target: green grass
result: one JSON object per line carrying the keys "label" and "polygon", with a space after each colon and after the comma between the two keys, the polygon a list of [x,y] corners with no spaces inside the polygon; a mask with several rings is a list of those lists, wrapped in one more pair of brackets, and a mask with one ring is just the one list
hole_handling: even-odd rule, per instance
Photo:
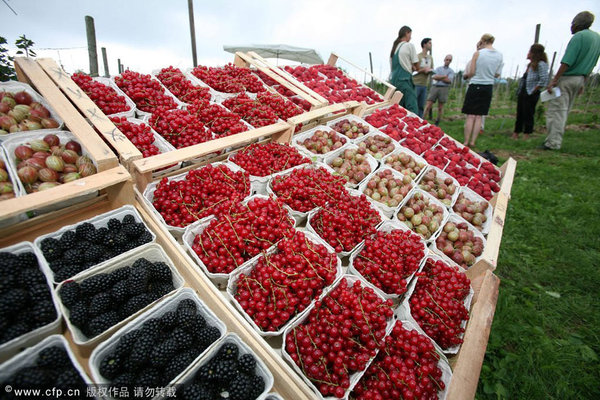
{"label": "green grass", "polygon": [[[578,99],[569,119],[561,151],[543,151],[535,148],[543,142],[546,133],[534,133],[532,139],[515,141],[510,138],[514,122],[515,103],[509,92],[494,98],[490,117],[486,121],[484,134],[478,138],[476,151],[488,149],[499,156],[502,163],[510,156],[518,161],[507,214],[496,273],[501,279],[500,292],[476,397],[482,399],[600,399],[600,131],[598,123],[600,108],[600,89],[595,87],[595,92],[585,94]],[[440,127],[456,139],[463,140],[463,120],[455,93],[446,114],[451,120],[442,121]],[[536,123],[536,131],[543,130],[544,123],[542,119]],[[592,129],[582,127],[592,124]]]}

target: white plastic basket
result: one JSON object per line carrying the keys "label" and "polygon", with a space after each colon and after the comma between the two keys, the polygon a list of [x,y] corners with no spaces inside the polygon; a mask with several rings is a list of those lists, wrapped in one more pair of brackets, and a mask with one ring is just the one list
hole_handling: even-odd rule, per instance
{"label": "white plastic basket", "polygon": [[163,262],[168,265],[171,272],[174,290],[164,295],[161,298],[154,301],[95,337],[88,337],[77,327],[70,322],[70,310],[62,302],[58,293],[66,281],[64,281],[56,288],[56,292],[60,307],[68,327],[76,344],[86,347],[91,347],[110,336],[115,331],[154,305],[172,294],[184,285],[184,279],[179,273],[176,267],[162,248],[161,246],[155,243],[150,243],[135,249],[129,254],[121,255],[97,267],[93,267],[69,279],[79,284],[83,281],[93,276],[104,273],[110,273],[121,268],[133,265],[136,260],[144,258],[153,263],[158,262]]}
{"label": "white plastic basket", "polygon": [[[485,235],[488,235],[492,219],[492,207],[490,203],[486,200],[467,186],[462,186],[459,192],[459,196],[457,197],[457,201],[461,194],[466,198],[472,201],[477,202],[483,202],[488,205],[484,213],[486,220],[481,227],[479,230],[474,224],[473,227],[474,227],[482,232]],[[454,208],[458,204],[455,201],[452,211],[456,212]]]}
{"label": "white plastic basket", "polygon": [[[428,239],[424,238],[427,243],[430,243],[435,240],[435,239],[441,230],[449,215],[448,209],[439,200],[434,197],[429,193],[422,190],[417,187],[416,186],[400,205],[397,209],[392,219],[406,226],[403,221],[401,221],[397,218],[397,214],[401,211],[403,207],[407,205],[410,200],[415,194],[415,193],[419,193],[423,195],[423,197],[429,200],[429,204],[434,204],[441,208],[443,213],[443,217],[439,227]],[[411,230],[414,232],[418,234],[415,230]]]}
{"label": "white plastic basket", "polygon": [[411,187],[407,193],[403,200],[398,203],[399,206],[391,207],[365,194],[368,184],[378,173],[387,170],[391,171],[393,178],[402,180],[404,177],[404,175],[396,170],[388,166],[380,165],[380,167],[376,170],[366,179],[358,186],[358,191],[366,196],[370,199],[372,203],[378,207],[388,219],[393,218],[399,207],[404,201],[404,200],[410,196],[412,191],[416,185],[414,182],[410,183]]}
{"label": "white plastic basket", "polygon": [[315,127],[306,131],[293,136],[292,141],[292,146],[296,147],[302,154],[310,158],[314,161],[322,161],[325,157],[333,152],[339,149],[333,149],[327,152],[322,154],[318,154],[313,152],[305,147],[302,143],[305,140],[310,138],[318,131],[323,131],[330,132],[334,133],[340,137],[344,142],[341,148],[342,148],[353,141],[341,133],[335,131],[329,127],[324,125],[319,125]]}
{"label": "white plastic basket", "polygon": [[[422,270],[426,258],[428,254],[427,242],[420,236],[413,232],[404,225],[398,221],[386,221],[378,227],[377,231],[384,232],[391,232],[394,230],[408,231],[419,237],[419,240],[423,246],[423,251],[424,255],[420,262],[417,270],[407,277],[405,279],[408,286],[416,273]],[[365,244],[363,241],[358,247],[355,252],[352,253],[349,260],[348,273],[350,274],[359,276],[366,281],[374,285],[354,267],[354,262],[364,248]],[[382,289],[379,288],[384,298],[395,300],[405,295],[389,294]]]}
{"label": "white plastic basket", "polygon": [[[8,158],[5,153],[4,149],[0,145],[0,160],[4,161],[6,166],[6,170],[8,174],[10,183],[13,185],[13,191],[16,197],[20,197],[26,195],[26,193],[22,192],[21,187],[17,184],[18,178],[17,176],[13,174],[13,170],[9,166]],[[15,224],[28,218],[26,214],[24,213],[16,216],[11,217],[0,220],[0,228]],[[2,205],[2,201],[0,199],[0,206]]]}
{"label": "white plastic basket", "polygon": [[[325,168],[329,170],[332,174],[337,175],[342,175],[336,171],[331,165],[334,159],[341,155],[347,150],[354,150],[359,149],[357,145],[350,143],[339,149],[331,153],[323,159],[323,163],[325,164]],[[356,184],[354,184],[347,182],[345,186],[354,189],[358,188],[362,182],[367,181],[379,166],[379,162],[369,154],[365,152],[364,156],[368,163],[371,169],[369,173],[367,173],[364,179]]]}
{"label": "white plastic basket", "polygon": [[[12,92],[13,94],[17,92],[24,91],[28,93],[32,97],[32,101],[42,104],[50,113],[50,117],[57,121],[59,125],[56,129],[61,130],[64,126],[64,122],[45,98],[44,98],[27,83],[12,80],[5,82],[0,82],[0,93],[5,92]],[[41,137],[45,136],[51,129],[38,129],[40,130],[16,132],[8,135],[0,135],[0,142],[7,138],[14,136],[19,136],[24,133],[34,132]]]}
{"label": "white plastic basket", "polygon": [[[286,337],[293,329],[302,324],[308,318],[310,313],[314,308],[314,303],[300,317],[284,331],[282,340],[283,344],[282,351],[282,357],[294,370],[314,392],[317,399],[326,400],[333,400],[338,398],[332,396],[324,397],[312,381],[307,377],[293,360],[286,350]],[[382,292],[359,276],[349,275],[342,275],[332,286],[331,290],[334,290],[342,281],[345,277],[349,287],[354,284],[354,282],[359,281],[363,287],[371,288],[375,293],[378,296],[384,301],[386,300]],[[353,388],[362,376],[376,356],[376,355],[368,361],[364,370],[353,373],[350,377],[350,385],[342,399],[348,399]],[[391,318],[387,321],[386,332],[389,332],[394,323],[394,318]]]}
{"label": "white plastic basket", "polygon": [[367,150],[367,153],[371,155],[375,159],[380,162],[387,156],[401,149],[402,148],[398,142],[384,133],[377,131],[373,131],[375,132],[370,132],[366,135],[354,141],[354,144],[359,145],[369,139],[381,138],[390,140],[393,147],[391,151],[378,158],[375,155],[371,154],[370,150]]}
{"label": "white plastic basket", "polygon": [[[446,349],[442,349],[439,344],[429,337],[417,322],[412,315],[412,312],[410,306],[410,300],[417,284],[419,277],[412,280],[406,295],[402,303],[398,309],[396,309],[395,314],[398,319],[404,320],[408,320],[415,324],[415,328],[420,333],[426,336],[432,340],[440,351],[446,354],[457,354],[461,346],[460,344],[450,347]],[[427,260],[440,261],[458,270],[459,273],[465,273],[465,270],[453,262],[448,263],[447,261],[435,254],[430,254],[424,259],[423,268]],[[470,286],[469,294],[465,298],[463,303],[466,309],[470,312],[470,308],[474,292],[472,286]],[[465,320],[460,324],[463,329],[467,326],[468,320]],[[460,336],[464,337],[464,333]]]}
{"label": "white plastic basket", "polygon": [[[222,273],[213,273],[209,271],[207,267],[193,249],[194,240],[196,236],[201,235],[203,231],[207,228],[215,217],[216,216],[211,216],[199,220],[190,225],[186,228],[182,237],[183,245],[192,258],[201,269],[213,282],[217,287],[222,288],[226,287],[228,281],[231,275],[235,270],[228,274]],[[254,198],[269,198],[266,196],[257,194],[246,198],[242,204],[246,204]],[[235,268],[237,269],[242,268],[258,258],[260,253]],[[294,219],[290,217],[291,221],[295,221]]]}
{"label": "white plastic basket", "polygon": [[240,357],[245,354],[252,354],[256,360],[256,368],[255,366],[256,375],[262,377],[265,383],[265,387],[262,393],[257,399],[260,399],[270,391],[273,386],[274,378],[272,374],[266,365],[250,347],[235,333],[229,333],[218,341],[215,345],[211,346],[207,352],[205,352],[201,359],[194,363],[192,367],[187,370],[176,382],[176,384],[188,384],[193,381],[198,370],[212,360],[223,346],[231,343],[237,345]]}
{"label": "white plastic basket", "polygon": [[[256,93],[245,91],[233,93],[222,92],[215,89],[196,76],[192,72],[193,68],[189,68],[183,73],[188,77],[192,83],[202,86],[209,87],[211,91],[211,95],[213,95],[211,100],[219,104],[225,100],[229,98],[235,97],[240,94],[244,93],[253,99],[256,99]],[[258,80],[266,91],[266,86],[263,81],[254,74],[253,75],[254,77],[258,79]]]}
{"label": "white plastic basket", "polygon": [[120,89],[112,79],[104,77],[92,77],[93,80],[109,87],[115,91],[119,96],[123,96],[127,105],[130,110],[113,114],[106,115],[109,117],[119,117],[134,118],[136,111],[136,106],[134,102]]}
{"label": "white plastic basket", "polygon": [[[225,334],[227,329],[225,325],[198,297],[192,288],[183,288],[178,291],[167,299],[154,307],[150,308],[126,325],[122,327],[107,340],[99,344],[93,351],[90,356],[89,365],[94,382],[103,385],[109,385],[110,381],[100,374],[99,367],[103,359],[113,351],[119,343],[119,339],[126,334],[142,327],[145,322],[151,319],[160,317],[170,311],[175,311],[180,301],[186,299],[192,299],[196,304],[201,315],[205,318],[207,325],[213,326],[219,329],[222,338]],[[176,382],[194,365],[213,347],[220,341],[217,340],[198,355],[194,361],[172,380],[169,384]]]}
{"label": "white plastic basket", "polygon": [[268,393],[259,398],[261,400],[285,400],[277,393]]}
{"label": "white plastic basket", "polygon": [[[136,223],[145,223],[135,207],[131,205],[126,205],[121,207],[85,220],[79,222],[75,224],[65,226],[54,232],[40,236],[35,239],[34,244],[36,248],[41,250],[41,242],[47,238],[51,238],[60,239],[64,233],[71,230],[75,230],[77,226],[88,221],[97,228],[108,226],[108,222],[112,217],[122,221],[125,216],[132,213]],[[54,272],[50,269],[49,264],[40,250],[42,264],[55,285],[56,284],[61,283],[54,279]],[[145,225],[152,237],[151,243],[156,241],[156,234]],[[126,254],[130,254],[136,249],[132,249],[119,255]],[[111,260],[107,260],[97,265],[101,265]]]}
{"label": "white plastic basket", "polygon": [[4,343],[0,344],[0,362],[9,358],[16,354],[21,350],[37,343],[49,335],[60,333],[62,329],[61,324],[62,315],[58,304],[59,304],[56,294],[53,290],[52,282],[47,270],[43,266],[43,258],[40,251],[30,242],[22,242],[0,249],[0,252],[9,252],[17,255],[28,252],[34,253],[38,261],[39,267],[44,275],[51,296],[55,311],[57,316],[55,320],[48,324],[37,328],[22,335],[14,338]]}
{"label": "white plastic basket", "polygon": [[[482,254],[476,257],[473,265],[477,263],[483,256],[485,250],[486,244],[486,240],[482,232],[473,226],[467,221],[454,212],[450,212],[448,217],[443,223],[441,229],[437,233],[434,238],[431,242],[430,246],[433,252],[440,256],[445,262],[451,261],[451,259],[443,253],[442,249],[439,249],[436,242],[441,233],[443,228],[448,222],[452,222],[456,224],[463,223],[467,225],[468,230],[473,231],[475,237],[478,237],[482,240],[483,244]],[[468,269],[469,267],[464,268]]]}
{"label": "white plastic basket", "polygon": [[[244,310],[235,297],[237,290],[237,284],[241,274],[249,275],[254,270],[260,259],[263,255],[262,254],[257,258],[253,259],[252,262],[248,263],[232,272],[227,287],[227,293],[233,303],[242,315],[259,334],[264,337],[277,336],[281,335],[287,327],[294,323],[294,321],[302,315],[304,310],[291,317],[289,320],[276,331],[263,331]],[[322,239],[316,235],[306,231],[302,232],[310,242],[325,246],[330,254],[336,254],[334,249]],[[336,256],[337,265],[336,266],[336,277],[334,283],[342,274],[342,267],[341,260]],[[331,285],[323,288],[321,294],[312,300],[311,305],[316,300],[326,295],[329,291]],[[265,254],[271,255],[277,252],[277,248],[273,245]],[[307,309],[311,307],[309,305]]]}
{"label": "white plastic basket", "polygon": [[422,167],[420,171],[413,179],[414,182],[418,181],[423,174],[427,168],[428,164],[423,158],[407,148],[403,147],[400,144],[397,149],[393,152],[385,156],[381,161],[381,165],[387,167],[392,168],[391,164],[388,164],[387,161],[392,157],[401,154],[405,154],[412,158],[416,163],[422,164]]}
{"label": "white plastic basket", "polygon": [[[360,123],[369,127],[369,133],[375,132],[381,134],[378,129],[374,127],[363,119],[351,114],[349,114],[327,122],[327,127],[333,127],[337,123],[346,119],[351,122],[355,122]],[[353,139],[346,137],[353,143],[360,139],[360,137]],[[346,136],[340,133],[341,135]]]}
{"label": "white plastic basket", "polygon": [[[158,220],[163,223],[174,236],[178,238],[182,236],[186,228],[177,227],[167,224],[163,217],[156,209],[153,205],[154,193],[159,183],[157,180],[153,182],[149,183],[143,193],[142,200],[149,208]],[[242,168],[230,162],[215,162],[211,165],[215,167],[219,165],[224,165],[234,172],[242,171]],[[168,182],[185,180],[189,172],[189,171],[183,173],[171,176],[168,178]],[[250,194],[253,193],[252,183],[250,183]],[[205,166],[197,168],[198,169],[205,168],[203,167]]]}
{"label": "white plastic basket", "polygon": [[46,338],[34,346],[27,348],[11,359],[0,365],[0,382],[6,384],[10,384],[9,378],[20,369],[35,366],[38,353],[44,349],[55,346],[64,347],[73,366],[77,371],[80,376],[87,385],[93,385],[92,381],[88,376],[70,347],[67,341],[63,335],[55,334]]}
{"label": "white plastic basket", "polygon": [[456,179],[450,175],[438,168],[434,166],[430,165],[426,170],[421,176],[417,182],[417,185],[422,189],[420,185],[423,183],[425,175],[431,170],[436,170],[436,179],[440,179],[444,180],[450,178],[455,186],[455,191],[452,195],[451,200],[449,205],[445,204],[440,200],[440,201],[446,208],[450,210],[455,202],[458,196],[460,185]]}

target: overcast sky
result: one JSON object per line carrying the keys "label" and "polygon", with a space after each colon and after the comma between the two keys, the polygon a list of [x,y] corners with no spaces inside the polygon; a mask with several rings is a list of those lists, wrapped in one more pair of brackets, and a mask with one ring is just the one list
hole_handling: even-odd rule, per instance
{"label": "overcast sky", "polygon": [[[194,0],[194,10],[198,64],[215,66],[234,61],[232,55],[223,51],[223,45],[264,44],[285,44],[316,49],[326,61],[332,51],[367,69],[369,65],[369,52],[372,53],[374,74],[386,78],[389,73],[389,54],[392,43],[402,25],[409,25],[413,30],[412,41],[419,51],[421,38],[432,37],[434,64],[440,66],[446,53],[454,54],[453,69],[462,70],[475,49],[475,44],[483,33],[488,32],[496,37],[495,47],[503,53],[505,65],[502,76],[514,76],[518,65],[520,75],[526,63],[527,50],[533,42],[536,24],[541,23],[540,43],[545,45],[550,61],[555,50],[559,61],[571,36],[569,29],[572,18],[580,11],[589,10],[600,19],[600,1],[594,0],[522,0],[518,1],[467,0],[393,1],[323,0],[239,1],[217,0],[206,1]],[[69,73],[79,69],[89,72],[84,16],[94,17],[101,74],[103,74],[100,47],[107,48],[111,76],[116,74],[118,57],[127,68],[144,73],[171,65],[185,69],[192,66],[187,0],[1,0],[0,5],[0,33],[11,45],[23,33],[34,42],[38,57],[50,57],[60,62]],[[600,31],[600,20],[592,24],[592,30]],[[16,16],[4,3],[16,10]]]}

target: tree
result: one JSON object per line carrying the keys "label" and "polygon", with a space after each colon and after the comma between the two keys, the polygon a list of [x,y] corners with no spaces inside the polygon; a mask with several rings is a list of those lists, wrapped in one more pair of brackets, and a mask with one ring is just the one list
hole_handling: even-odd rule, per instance
{"label": "tree", "polygon": [[4,47],[7,43],[7,40],[3,37],[0,36],[0,81],[4,82],[10,80],[16,80],[16,74],[12,64],[13,59],[14,58],[8,55],[8,48]]}
{"label": "tree", "polygon": [[34,44],[33,40],[27,39],[25,35],[21,35],[16,41],[15,44],[18,49],[19,49],[16,54],[21,54],[25,53],[26,57],[36,57],[36,53],[31,48]]}

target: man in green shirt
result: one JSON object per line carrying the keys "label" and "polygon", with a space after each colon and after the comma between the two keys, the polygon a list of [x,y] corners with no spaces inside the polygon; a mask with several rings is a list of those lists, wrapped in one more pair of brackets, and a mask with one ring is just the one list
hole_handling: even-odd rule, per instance
{"label": "man in green shirt", "polygon": [[587,10],[576,15],[571,24],[571,31],[573,36],[569,42],[559,68],[555,76],[550,82],[547,89],[550,93],[557,86],[560,90],[560,97],[549,101],[546,116],[546,125],[548,133],[544,143],[539,148],[546,150],[559,150],[561,146],[568,114],[573,105],[576,96],[582,93],[585,80],[592,71],[596,64],[600,55],[600,34],[589,29],[594,20],[594,15]]}

